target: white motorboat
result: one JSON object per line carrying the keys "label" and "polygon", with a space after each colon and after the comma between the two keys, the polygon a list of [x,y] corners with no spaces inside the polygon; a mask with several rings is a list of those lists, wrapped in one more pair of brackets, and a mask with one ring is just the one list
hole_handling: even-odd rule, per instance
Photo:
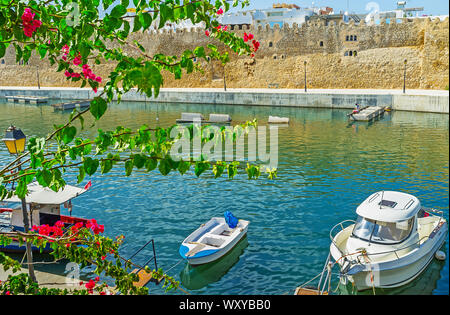
{"label": "white motorboat", "polygon": [[[28,193],[26,197],[26,205],[29,218],[29,228],[31,229],[33,225],[47,225],[52,226],[59,221],[63,222],[66,227],[79,222],[86,224],[89,220],[82,218],[71,216],[72,206],[71,200],[86,192],[90,186],[90,182],[83,188],[67,185],[62,189],[57,192],[55,192],[49,188],[40,186],[37,182],[33,182],[28,185]],[[21,204],[21,200],[15,195],[10,198],[5,198],[3,201],[19,205],[13,208],[0,208],[0,232],[24,231],[23,214]],[[10,244],[6,246],[0,245],[0,251],[9,252],[25,252],[26,246],[17,240],[13,240]],[[69,209],[70,216],[61,215],[61,204]],[[50,242],[41,250],[47,254],[52,251]],[[32,246],[32,251],[40,251],[38,247]]]}
{"label": "white motorboat", "polygon": [[[409,194],[391,191],[384,191],[372,194],[357,208],[356,212],[358,216],[356,221],[347,220],[336,225],[330,232],[331,243],[330,248],[330,254],[324,267],[324,271],[319,282],[319,290],[324,293],[327,280],[331,273],[331,269],[336,263],[340,268],[340,279],[344,284],[350,281],[360,291],[371,288],[392,288],[401,286],[410,282],[420,275],[426,268],[445,241],[448,227],[441,211],[422,207],[419,200],[415,197]],[[325,281],[322,290],[321,285],[323,278]],[[323,276],[328,269],[327,277]]]}
{"label": "white motorboat", "polygon": [[207,223],[203,224],[186,238],[181,245],[179,251],[180,255],[192,265],[196,265],[205,264],[217,260],[231,250],[247,232],[249,221],[243,220],[238,220],[236,224],[230,226],[225,218],[217,217],[212,217]]}

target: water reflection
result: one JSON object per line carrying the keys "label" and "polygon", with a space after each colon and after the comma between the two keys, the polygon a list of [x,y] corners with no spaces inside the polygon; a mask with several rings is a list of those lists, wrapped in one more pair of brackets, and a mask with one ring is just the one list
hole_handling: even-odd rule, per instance
{"label": "water reflection", "polygon": [[245,237],[239,241],[232,250],[218,260],[210,263],[194,267],[187,263],[185,267],[180,274],[181,283],[186,288],[190,290],[198,290],[212,283],[219,281],[239,260],[239,258],[244,251],[248,244],[247,236],[243,236]]}
{"label": "water reflection", "polygon": [[[178,249],[184,238],[192,232],[192,228],[229,209],[237,216],[252,221],[247,238],[250,244],[229,271],[215,279],[200,272],[200,276],[214,281],[190,292],[194,294],[275,294],[289,291],[320,273],[328,253],[330,243],[329,231],[332,226],[346,219],[355,219],[355,208],[372,193],[381,190],[397,190],[410,193],[418,197],[423,205],[440,209],[448,220],[449,190],[449,115],[393,111],[372,124],[357,124],[357,133],[349,124],[346,110],[303,108],[273,108],[269,106],[241,106],[186,104],[165,104],[126,102],[119,104],[110,104],[105,116],[97,122],[87,114],[82,133],[87,138],[95,137],[97,129],[112,130],[119,125],[135,129],[142,125],[167,127],[173,125],[183,112],[198,112],[208,117],[210,113],[230,114],[235,124],[256,118],[261,126],[265,126],[269,115],[291,118],[289,127],[279,129],[279,155],[278,178],[271,181],[263,177],[257,180],[248,180],[244,170],[232,180],[225,177],[214,179],[212,172],[206,172],[198,179],[191,169],[182,177],[175,171],[164,177],[157,170],[148,174],[138,169],[127,177],[122,166],[115,167],[106,175],[97,174],[85,180],[80,186],[91,180],[93,185],[90,191],[74,200],[74,215],[87,218],[95,218],[104,225],[106,235],[114,237],[123,233],[126,237],[121,254],[125,257],[131,256],[139,245],[155,238],[159,267],[167,270],[179,261]],[[28,136],[45,136],[53,130],[53,125],[66,123],[70,113],[54,112],[52,106],[42,105],[36,106],[0,102],[0,130],[5,130],[12,122]],[[435,287],[433,294],[448,294],[449,285],[448,251],[447,258],[440,272],[441,278],[431,284]],[[12,159],[5,147],[0,144],[0,165],[4,165]],[[76,184],[76,173],[69,169],[65,175],[69,184]],[[177,281],[184,267],[180,264],[170,271]],[[196,280],[195,273],[191,283],[208,281]]]}

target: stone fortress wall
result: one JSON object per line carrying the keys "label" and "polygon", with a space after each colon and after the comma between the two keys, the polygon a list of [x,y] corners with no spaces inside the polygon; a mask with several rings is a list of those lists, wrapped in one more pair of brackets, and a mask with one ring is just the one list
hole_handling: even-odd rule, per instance
{"label": "stone fortress wall", "polygon": [[[356,26],[352,21],[348,24],[331,22],[327,24],[319,20],[290,27],[286,25],[281,28],[276,24],[272,29],[268,25],[239,29],[237,26],[230,30],[242,37],[244,32],[252,33],[261,44],[255,59],[245,56],[239,57],[230,52],[231,61],[224,68],[217,62],[208,63],[201,61],[204,72],[185,75],[179,80],[175,80],[172,74],[166,72],[164,87],[223,87],[223,75],[225,70],[227,88],[304,88],[304,61],[306,61],[307,83],[308,88],[399,89],[403,88],[404,59],[407,59],[407,89],[448,89],[449,71],[449,17],[444,20],[427,18],[419,19],[382,20],[379,24],[367,25],[363,21]],[[33,56],[27,65],[16,65],[13,48],[9,47],[7,53],[0,64],[0,86],[37,86],[37,69],[39,69],[40,86],[79,86],[66,80],[62,73],[57,73],[55,67],[50,67],[46,61],[41,61],[37,56]],[[147,50],[149,55],[160,53],[178,55],[186,49],[193,49],[197,46],[213,43],[218,44],[217,40],[206,36],[202,28],[155,31],[133,34],[132,39],[138,40]],[[109,63],[93,67],[95,73],[105,77],[115,65]],[[219,44],[221,50],[227,49]]]}

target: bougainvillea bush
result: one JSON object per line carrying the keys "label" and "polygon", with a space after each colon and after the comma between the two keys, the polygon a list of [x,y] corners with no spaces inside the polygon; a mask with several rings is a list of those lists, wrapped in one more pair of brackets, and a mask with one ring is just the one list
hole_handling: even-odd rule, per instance
{"label": "bougainvillea bush", "polygon": [[[217,178],[223,174],[232,179],[241,167],[238,161],[209,161],[202,156],[197,159],[190,157],[174,162],[169,153],[176,140],[171,134],[172,128],[150,128],[144,124],[136,131],[123,126],[117,126],[110,130],[98,130],[93,140],[81,136],[86,114],[93,116],[95,124],[105,113],[113,100],[120,101],[123,94],[133,89],[150,97],[157,97],[164,83],[162,72],[168,72],[179,78],[184,74],[202,70],[200,64],[193,60],[217,60],[224,64],[229,61],[229,54],[252,56],[258,51],[260,45],[253,35],[245,33],[243,38],[228,31],[227,26],[219,23],[218,18],[234,7],[248,5],[248,0],[227,1],[223,0],[123,0],[119,1],[107,0],[42,0],[34,1],[0,0],[0,59],[4,56],[7,48],[14,48],[17,63],[25,64],[33,53],[48,61],[55,67],[55,75],[60,75],[82,87],[91,87],[95,93],[88,109],[74,110],[65,124],[57,125],[45,137],[33,136],[28,138],[26,150],[0,169],[0,200],[16,195],[20,198],[26,198],[28,184],[36,180],[41,186],[58,191],[66,185],[64,174],[67,169],[76,169],[78,184],[86,177],[97,173],[106,174],[117,165],[122,166],[127,177],[137,168],[147,172],[158,171],[163,175],[178,171],[182,175],[192,169],[197,177],[209,170]],[[129,273],[129,264],[119,256],[118,249],[123,238],[113,240],[102,235],[103,227],[93,220],[86,225],[76,225],[69,227],[60,222],[53,226],[36,226],[28,233],[20,232],[0,233],[1,245],[7,245],[13,238],[42,247],[50,243],[56,260],[64,258],[84,266],[96,265],[95,273],[114,278],[117,289],[126,294],[138,294],[147,293],[147,289],[132,286],[137,276]],[[150,27],[161,28],[168,22],[175,24],[189,19],[194,24],[203,23],[206,35],[225,45],[226,50],[220,49],[215,45],[200,46],[176,56],[162,54],[150,55],[139,42],[130,39],[130,34],[147,31]],[[84,284],[84,289],[72,291],[40,288],[27,274],[19,274],[0,284],[0,294],[84,294],[105,292],[103,283],[93,280]],[[234,139],[257,122],[252,120],[232,129],[220,128],[223,138],[230,137]],[[114,68],[107,77],[101,77],[92,70],[94,66],[107,61],[114,64]],[[248,164],[242,167],[251,180],[261,175],[260,166]],[[19,264],[0,252],[0,262],[4,267],[19,270]],[[165,278],[167,289],[176,288],[178,284],[160,270],[153,273]],[[134,49],[137,53],[131,56],[123,52],[123,47]],[[276,170],[266,169],[269,178],[276,176]],[[189,126],[188,131],[193,133],[197,126]],[[132,15],[128,14],[129,7],[136,8]],[[206,135],[201,141],[209,140]]]}

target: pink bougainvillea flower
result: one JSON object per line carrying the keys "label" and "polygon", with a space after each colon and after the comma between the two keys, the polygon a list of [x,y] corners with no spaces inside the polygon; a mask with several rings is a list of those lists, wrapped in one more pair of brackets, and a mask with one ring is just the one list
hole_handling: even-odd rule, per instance
{"label": "pink bougainvillea flower", "polygon": [[95,79],[95,81],[101,83],[102,82],[102,78],[99,76],[98,75]]}
{"label": "pink bougainvillea flower", "polygon": [[70,72],[66,70],[65,73],[66,78],[67,77],[71,77],[71,73]]}
{"label": "pink bougainvillea flower", "polygon": [[248,34],[248,40],[252,40],[254,37],[254,35],[252,34]]}
{"label": "pink bougainvillea flower", "polygon": [[222,15],[224,12],[222,8],[221,8],[215,13],[218,15]]}
{"label": "pink bougainvillea flower", "polygon": [[93,292],[93,288],[95,287],[96,283],[95,281],[91,279],[90,281],[89,279],[89,282],[85,284],[86,289],[88,289],[88,291],[91,295]]}
{"label": "pink bougainvillea flower", "polygon": [[205,35],[209,37],[210,35],[210,33],[207,29],[205,32]]}
{"label": "pink bougainvillea flower", "polygon": [[32,22],[34,18],[35,14],[34,12],[33,14],[30,8],[26,8],[25,7],[24,12],[22,16],[22,21],[25,22]]}
{"label": "pink bougainvillea flower", "polygon": [[248,42],[249,38],[248,39],[248,34],[244,32],[244,38],[243,36],[244,42]]}
{"label": "pink bougainvillea flower", "polygon": [[43,23],[39,20],[33,20],[32,22],[32,26],[36,29],[40,27],[42,24]]}
{"label": "pink bougainvillea flower", "polygon": [[76,65],[76,66],[81,64],[82,63],[81,56],[79,53],[73,60],[73,64]]}
{"label": "pink bougainvillea flower", "polygon": [[259,48],[260,47],[260,43],[258,41],[254,40],[253,39],[253,43],[252,41],[254,48],[255,53]]}
{"label": "pink bougainvillea flower", "polygon": [[34,20],[35,15],[36,14],[32,12],[30,8],[25,8],[24,12],[22,16],[22,20],[23,28],[25,36],[30,37],[32,37],[33,33],[43,24],[40,20]]}
{"label": "pink bougainvillea flower", "polygon": [[222,27],[223,31],[227,31],[228,25],[226,25]]}

